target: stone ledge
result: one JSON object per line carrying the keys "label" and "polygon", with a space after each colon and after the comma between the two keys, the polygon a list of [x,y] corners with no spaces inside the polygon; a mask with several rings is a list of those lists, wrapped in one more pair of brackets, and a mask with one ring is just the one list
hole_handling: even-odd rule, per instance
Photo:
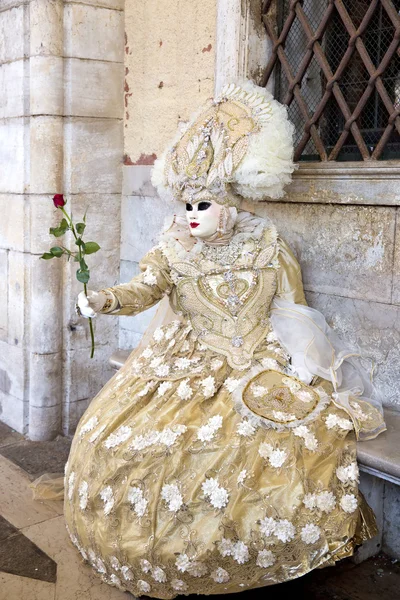
{"label": "stone ledge", "polygon": [[400,486],[400,447],[398,443],[400,432],[400,412],[387,409],[385,411],[385,419],[388,430],[381,434],[375,439],[358,444],[358,458],[361,470],[396,484]]}
{"label": "stone ledge", "polygon": [[[386,409],[385,416],[387,431],[379,435],[376,439],[364,442],[360,442],[357,446],[357,451],[360,470],[398,485],[400,485],[400,448],[398,442],[400,434],[400,412]],[[112,368],[117,370],[123,366],[131,352],[130,350],[118,350],[112,354],[109,361]]]}

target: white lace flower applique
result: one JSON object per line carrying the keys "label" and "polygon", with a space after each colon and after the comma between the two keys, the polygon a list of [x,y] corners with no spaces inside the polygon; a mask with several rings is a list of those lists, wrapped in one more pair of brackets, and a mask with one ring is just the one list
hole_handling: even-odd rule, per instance
{"label": "white lace flower applique", "polygon": [[293,414],[287,413],[280,411],[275,411],[275,409],[272,413],[274,418],[278,421],[285,422],[287,422],[292,421],[296,419],[296,416]]}
{"label": "white lace flower applique", "polygon": [[358,466],[356,462],[352,462],[351,464],[346,467],[344,466],[339,466],[336,470],[336,474],[339,480],[343,483],[354,483],[359,481],[359,470]]}
{"label": "white lace flower applique", "polygon": [[291,541],[295,537],[296,531],[295,526],[289,521],[285,519],[277,520],[270,517],[266,517],[260,521],[260,531],[265,537],[269,537],[274,535],[280,540],[285,543]]}
{"label": "white lace flower applique", "polygon": [[151,574],[154,580],[160,583],[164,583],[167,581],[167,577],[165,572],[161,567],[155,566],[152,570]]}
{"label": "white lace flower applique", "polygon": [[186,401],[190,399],[194,393],[193,390],[189,384],[189,378],[186,379],[181,381],[176,391],[177,394],[180,399]]}
{"label": "white lace flower applique", "polygon": [[177,359],[176,359],[174,363],[175,367],[180,370],[184,370],[188,369],[191,365],[191,360],[185,357],[181,357]]}
{"label": "white lace flower applique", "polygon": [[109,560],[110,560],[111,568],[118,572],[119,571],[121,570],[121,565],[117,557],[115,556],[111,556]]}
{"label": "white lace flower applique", "polygon": [[225,583],[229,581],[230,579],[229,573],[224,569],[220,567],[219,567],[213,571],[210,576],[217,583]]}
{"label": "white lace flower applique", "polygon": [[189,569],[191,562],[191,561],[189,557],[186,553],[182,553],[180,554],[179,554],[176,560],[175,564],[179,572],[185,572]]}
{"label": "white lace flower applique", "polygon": [[121,426],[113,433],[108,436],[104,442],[104,446],[109,449],[116,447],[128,440],[132,433],[131,427],[127,426]]}
{"label": "white lace flower applique", "polygon": [[343,510],[348,513],[352,513],[356,510],[358,506],[358,502],[356,496],[353,494],[347,494],[342,497],[340,501],[340,505]]}
{"label": "white lace flower applique", "polygon": [[173,384],[169,381],[165,381],[160,384],[157,391],[157,395],[160,397],[164,396],[166,392],[168,392],[173,386]]}
{"label": "white lace flower applique", "polygon": [[221,415],[215,415],[208,420],[206,424],[198,428],[197,438],[204,443],[211,441],[215,436],[218,430],[222,428],[223,418]]}
{"label": "white lace flower applique", "polygon": [[301,384],[296,381],[297,380],[292,379],[289,377],[283,377],[282,380],[282,384],[283,384],[287,387],[288,387],[291,393],[294,394],[298,393],[301,389]]}
{"label": "white lace flower applique", "polygon": [[199,561],[193,560],[185,553],[181,553],[177,558],[175,564],[179,572],[187,572],[191,575],[195,577],[201,577],[205,575],[208,571],[208,570],[205,564]]}
{"label": "white lace flower applique", "polygon": [[243,564],[249,561],[249,553],[248,548],[245,543],[239,540],[235,542],[227,538],[223,538],[219,543],[219,551],[222,557],[230,556],[239,564]]}
{"label": "white lace flower applique", "polygon": [[244,419],[238,425],[236,430],[238,434],[239,435],[243,437],[250,437],[254,435],[256,431],[256,429],[248,420]]}
{"label": "white lace flower applique", "polygon": [[114,575],[116,574],[111,574],[110,577],[110,583],[115,586],[124,591],[122,585],[121,581],[118,576]]}
{"label": "white lace flower applique", "polygon": [[231,377],[229,377],[225,380],[224,385],[225,389],[226,388],[229,393],[233,393],[236,389],[240,383],[240,379],[236,379]]}
{"label": "white lace flower applique", "polygon": [[88,443],[94,443],[103,432],[106,428],[106,424],[103,424],[102,426],[91,435],[88,441],[90,442]]}
{"label": "white lace flower applique", "polygon": [[202,577],[208,573],[208,571],[207,567],[203,562],[199,561],[192,561],[188,569],[189,574],[194,577]]}
{"label": "white lace flower applique", "polygon": [[151,587],[149,583],[144,580],[138,580],[137,583],[137,587],[139,592],[142,593],[148,593],[151,591]]}
{"label": "white lace flower applique", "polygon": [[270,465],[275,468],[279,468],[283,465],[287,458],[288,454],[283,450],[278,449],[274,449],[273,446],[265,442],[262,442],[259,447],[259,452],[260,456],[264,458],[269,460]]}
{"label": "white lace flower applique", "polygon": [[152,388],[154,384],[153,381],[149,381],[138,394],[138,397],[143,397],[147,395],[148,393]]}
{"label": "white lace flower applique", "polygon": [[269,550],[264,549],[258,553],[256,561],[257,566],[264,568],[267,568],[273,566],[276,561],[276,558],[274,554]]}
{"label": "white lace flower applique", "polygon": [[190,350],[190,342],[187,340],[184,341],[181,347],[181,352],[189,352]]}
{"label": "white lace flower applique", "polygon": [[164,445],[168,448],[172,446],[181,435],[186,432],[187,428],[185,425],[178,424],[173,426],[173,429],[167,428],[161,431],[151,431],[145,434],[142,434],[134,437],[132,442],[129,447],[130,450],[140,451],[158,443]]}
{"label": "white lace flower applique", "polygon": [[262,358],[261,361],[261,365],[266,369],[281,371],[281,368],[279,364],[275,359],[269,358]]}
{"label": "white lace flower applique", "polygon": [[314,524],[310,523],[304,526],[301,530],[301,537],[302,541],[306,544],[314,544],[320,538],[321,532],[320,528]]}
{"label": "white lace flower applique", "polygon": [[294,526],[289,520],[283,519],[285,520],[280,520],[276,521],[276,523],[274,531],[274,535],[280,540],[285,543],[292,540],[295,536],[296,531]]}
{"label": "white lace flower applique", "polygon": [[244,469],[242,470],[241,470],[237,478],[237,483],[238,485],[242,485],[247,477],[247,471],[248,470]]}
{"label": "white lace flower applique", "polygon": [[212,370],[215,371],[219,370],[222,366],[223,366],[224,362],[223,360],[216,358],[215,358],[211,361],[210,365]]}
{"label": "white lace flower applique", "polygon": [[75,472],[71,472],[68,479],[68,499],[71,500],[73,495],[75,482],[76,475]]}
{"label": "white lace flower applique", "polygon": [[115,502],[113,492],[111,486],[107,486],[101,490],[100,495],[101,498],[104,503],[104,513],[107,517],[108,516],[112,510]]}
{"label": "white lace flower applique", "polygon": [[159,327],[160,328],[156,328],[153,333],[153,338],[157,343],[163,340],[164,338],[164,333],[163,329]]}
{"label": "white lace flower applique", "polygon": [[273,343],[278,341],[278,339],[274,331],[272,330],[267,334],[266,339],[266,341],[269,343]]}
{"label": "white lace flower applique", "polygon": [[178,512],[183,504],[183,499],[179,489],[176,484],[165,484],[162,488],[161,493],[161,497],[166,502],[169,511],[174,512]]}
{"label": "white lace flower applique", "polygon": [[165,337],[167,340],[171,340],[175,335],[179,329],[181,324],[179,320],[174,320],[168,327],[165,332]]}
{"label": "white lace flower applique", "polygon": [[180,592],[184,592],[188,589],[188,585],[182,580],[174,578],[174,579],[171,580],[171,585],[174,590]]}
{"label": "white lace flower applique", "polygon": [[142,276],[142,280],[146,285],[155,286],[157,283],[157,277],[152,268],[148,266],[144,272]]}
{"label": "white lace flower applique", "polygon": [[87,433],[91,431],[97,426],[99,421],[97,416],[93,416],[81,427],[79,433],[79,437],[81,438]]}
{"label": "white lace flower applique", "polygon": [[219,485],[217,479],[213,478],[207,478],[205,482],[203,482],[202,487],[203,493],[207,498],[214,508],[220,509],[225,507],[228,503],[229,495],[226,489]]}
{"label": "white lace flower applique", "polygon": [[87,481],[82,481],[79,486],[78,490],[79,500],[79,505],[81,510],[85,510],[87,506],[88,500],[88,485]]}
{"label": "white lace flower applique", "polygon": [[353,425],[351,421],[349,419],[338,417],[337,415],[333,414],[329,414],[327,418],[325,419],[325,423],[328,430],[332,429],[336,427],[345,431],[349,431],[353,429]]}
{"label": "white lace flower applique", "polygon": [[162,356],[156,356],[151,360],[149,364],[150,368],[155,369],[162,364],[163,360],[164,360]]}
{"label": "white lace flower applique", "polygon": [[328,491],[324,491],[319,493],[309,493],[304,496],[303,501],[304,504],[307,509],[311,510],[315,508],[327,513],[331,512],[336,506],[336,497],[332,492]]}
{"label": "white lace flower applique", "polygon": [[251,389],[251,392],[255,398],[260,398],[267,394],[268,390],[264,386],[257,384],[253,384],[250,389]]}
{"label": "white lace flower applique", "polygon": [[306,390],[302,389],[302,390],[297,391],[295,395],[301,402],[305,403],[309,403],[313,401],[313,397],[312,393]]}
{"label": "white lace flower applique", "polygon": [[160,364],[160,365],[156,367],[154,371],[157,377],[161,377],[160,378],[169,376],[170,370],[170,366],[166,364]]}
{"label": "white lace flower applique", "polygon": [[206,399],[212,397],[214,394],[216,390],[215,383],[215,378],[211,375],[206,378],[200,382],[200,384],[203,388],[203,394]]}
{"label": "white lace flower applique", "polygon": [[140,357],[143,358],[148,359],[152,357],[154,352],[153,352],[152,348],[148,347],[141,353]]}
{"label": "white lace flower applique", "polygon": [[130,486],[128,493],[128,500],[133,506],[134,511],[139,518],[145,515],[147,510],[148,502],[145,498],[142,489],[136,486]]}
{"label": "white lace flower applique", "polygon": [[123,576],[126,581],[130,581],[133,580],[133,573],[129,566],[125,565],[121,567],[121,572]]}
{"label": "white lace flower applique", "polygon": [[318,447],[318,441],[314,434],[310,431],[308,427],[304,425],[301,425],[293,429],[293,434],[298,437],[302,438],[304,440],[304,444],[307,449],[311,451],[316,451]]}

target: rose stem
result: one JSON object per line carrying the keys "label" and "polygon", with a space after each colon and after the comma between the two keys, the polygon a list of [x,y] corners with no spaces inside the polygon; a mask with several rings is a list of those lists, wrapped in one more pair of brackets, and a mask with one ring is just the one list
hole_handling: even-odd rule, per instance
{"label": "rose stem", "polygon": [[[95,346],[94,337],[93,325],[92,318],[89,317],[89,326],[91,338],[91,351],[90,358],[92,359],[94,355]],[[78,239],[72,219],[68,214],[62,206],[61,209],[66,218],[69,223],[70,227],[76,241]],[[79,257],[80,262],[82,257],[81,247],[82,246],[78,245]],[[87,296],[87,287],[86,283],[83,283],[85,296]]]}

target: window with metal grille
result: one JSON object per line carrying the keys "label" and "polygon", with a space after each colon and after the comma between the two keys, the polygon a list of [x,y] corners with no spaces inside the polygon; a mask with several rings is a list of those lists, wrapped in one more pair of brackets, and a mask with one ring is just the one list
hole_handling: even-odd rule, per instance
{"label": "window with metal grille", "polygon": [[267,33],[272,43],[272,53],[265,72],[264,85],[275,91],[275,97],[288,106],[289,117],[296,126],[295,149],[295,160],[331,160],[354,161],[399,158],[400,154],[400,16],[400,0],[265,0],[263,8],[263,18]]}

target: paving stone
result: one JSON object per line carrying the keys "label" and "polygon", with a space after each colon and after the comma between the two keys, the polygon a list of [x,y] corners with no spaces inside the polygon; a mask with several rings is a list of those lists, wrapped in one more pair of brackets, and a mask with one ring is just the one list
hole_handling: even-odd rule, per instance
{"label": "paving stone", "polygon": [[8,445],[17,443],[24,440],[23,436],[5,424],[0,421],[0,447],[8,446]]}
{"label": "paving stone", "polygon": [[21,533],[4,519],[0,518],[0,534],[7,535],[1,540],[0,551],[0,571],[30,578],[55,583],[57,576],[57,564],[30,540]]}
{"label": "paving stone", "polygon": [[4,457],[13,462],[30,474],[37,476],[44,473],[63,473],[65,464],[68,458],[71,443],[71,439],[63,436],[59,436],[55,439],[48,442],[33,442],[24,440],[10,446],[0,447],[0,452]]}

